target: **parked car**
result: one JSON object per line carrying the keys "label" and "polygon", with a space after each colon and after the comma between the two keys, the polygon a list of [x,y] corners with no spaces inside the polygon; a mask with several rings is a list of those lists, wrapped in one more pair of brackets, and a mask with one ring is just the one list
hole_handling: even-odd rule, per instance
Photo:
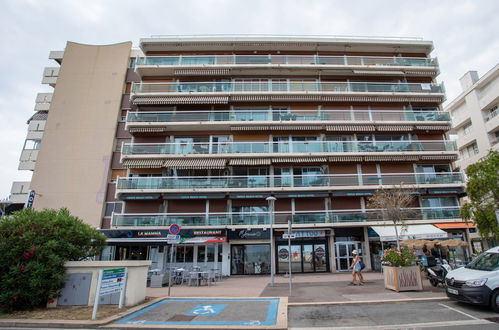
{"label": "parked car", "polygon": [[459,301],[479,305],[490,306],[494,311],[499,312],[499,246],[488,250],[477,257],[466,266],[450,271],[446,276],[446,293],[449,298]]}

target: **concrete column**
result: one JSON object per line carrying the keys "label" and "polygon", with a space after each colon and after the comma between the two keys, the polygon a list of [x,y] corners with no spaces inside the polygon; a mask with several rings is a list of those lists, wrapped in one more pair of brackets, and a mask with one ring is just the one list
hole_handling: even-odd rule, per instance
{"label": "concrete column", "polygon": [[366,266],[365,270],[370,271],[372,270],[371,263],[371,255],[370,251],[368,234],[368,230],[367,226],[365,227],[363,227],[364,237],[364,249],[363,254],[364,258],[363,259],[364,263]]}
{"label": "concrete column", "polygon": [[336,257],[335,253],[334,236],[334,231],[335,230],[331,229],[331,233],[328,238],[329,244],[329,257],[330,271],[333,273],[337,272],[335,259]]}
{"label": "concrete column", "polygon": [[230,247],[229,243],[222,243],[222,274],[225,276],[229,276],[230,274]]}

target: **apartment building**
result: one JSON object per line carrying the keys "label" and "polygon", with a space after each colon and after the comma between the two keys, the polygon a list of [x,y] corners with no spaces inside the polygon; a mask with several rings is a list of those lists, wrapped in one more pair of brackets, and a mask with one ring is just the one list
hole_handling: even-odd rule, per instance
{"label": "apartment building", "polygon": [[[172,224],[181,225],[180,240],[173,248],[175,266],[197,265],[220,270],[224,275],[267,274],[273,263],[277,273],[285,273],[291,257],[293,272],[335,272],[348,270],[353,249],[361,251],[368,268],[376,267],[375,252],[394,241],[393,229],[380,210],[368,209],[368,199],[378,188],[392,189],[399,184],[411,189],[417,198],[408,210],[407,228],[401,238],[468,238],[470,227],[459,218],[458,198],[463,194],[463,175],[452,170],[451,163],[457,159],[457,147],[446,137],[451,123],[449,114],[440,108],[445,97],[443,85],[434,81],[439,72],[437,59],[431,57],[433,42],[417,39],[230,36],[179,37],[156,36],[142,39],[137,50],[128,43],[103,46],[84,45],[68,42],[64,51],[56,52],[60,68],[49,70],[55,88],[51,100],[30,188],[36,191],[35,208],[64,207],[107,234],[109,246],[102,257],[106,259],[152,259],[154,269],[165,270],[169,264],[168,228]],[[295,235],[289,252],[284,236],[289,220]]]}
{"label": "apartment building", "polygon": [[462,93],[445,108],[451,114],[452,120],[452,129],[450,133],[457,135],[457,144],[459,151],[459,158],[455,163],[455,167],[464,171],[471,164],[475,163],[488,154],[490,150],[499,150],[499,65],[499,63],[483,76],[480,79],[476,71],[468,71],[460,80],[462,88]]}

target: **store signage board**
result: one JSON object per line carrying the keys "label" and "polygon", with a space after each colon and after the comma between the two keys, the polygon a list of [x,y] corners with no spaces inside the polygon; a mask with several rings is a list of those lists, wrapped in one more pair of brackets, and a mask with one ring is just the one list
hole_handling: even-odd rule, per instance
{"label": "store signage board", "polygon": [[127,277],[127,270],[126,266],[121,268],[107,269],[102,269],[99,271],[99,275],[94,303],[92,318],[94,321],[97,315],[99,303],[99,297],[120,292],[119,305],[120,310],[124,305]]}
{"label": "store signage board", "polygon": [[31,208],[33,205],[34,200],[36,195],[35,190],[30,190],[28,196],[27,200],[25,204],[25,208]]}

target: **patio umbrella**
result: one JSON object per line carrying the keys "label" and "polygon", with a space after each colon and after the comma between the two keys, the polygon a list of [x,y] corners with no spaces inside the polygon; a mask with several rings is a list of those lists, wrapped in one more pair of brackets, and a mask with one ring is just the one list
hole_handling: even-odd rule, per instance
{"label": "patio umbrella", "polygon": [[422,249],[425,245],[427,241],[426,240],[416,239],[408,239],[401,241],[401,245],[406,246],[410,249]]}
{"label": "patio umbrella", "polygon": [[443,248],[454,249],[458,247],[467,247],[468,245],[468,243],[464,241],[460,240],[451,239],[447,240],[442,240],[436,241],[436,244]]}

